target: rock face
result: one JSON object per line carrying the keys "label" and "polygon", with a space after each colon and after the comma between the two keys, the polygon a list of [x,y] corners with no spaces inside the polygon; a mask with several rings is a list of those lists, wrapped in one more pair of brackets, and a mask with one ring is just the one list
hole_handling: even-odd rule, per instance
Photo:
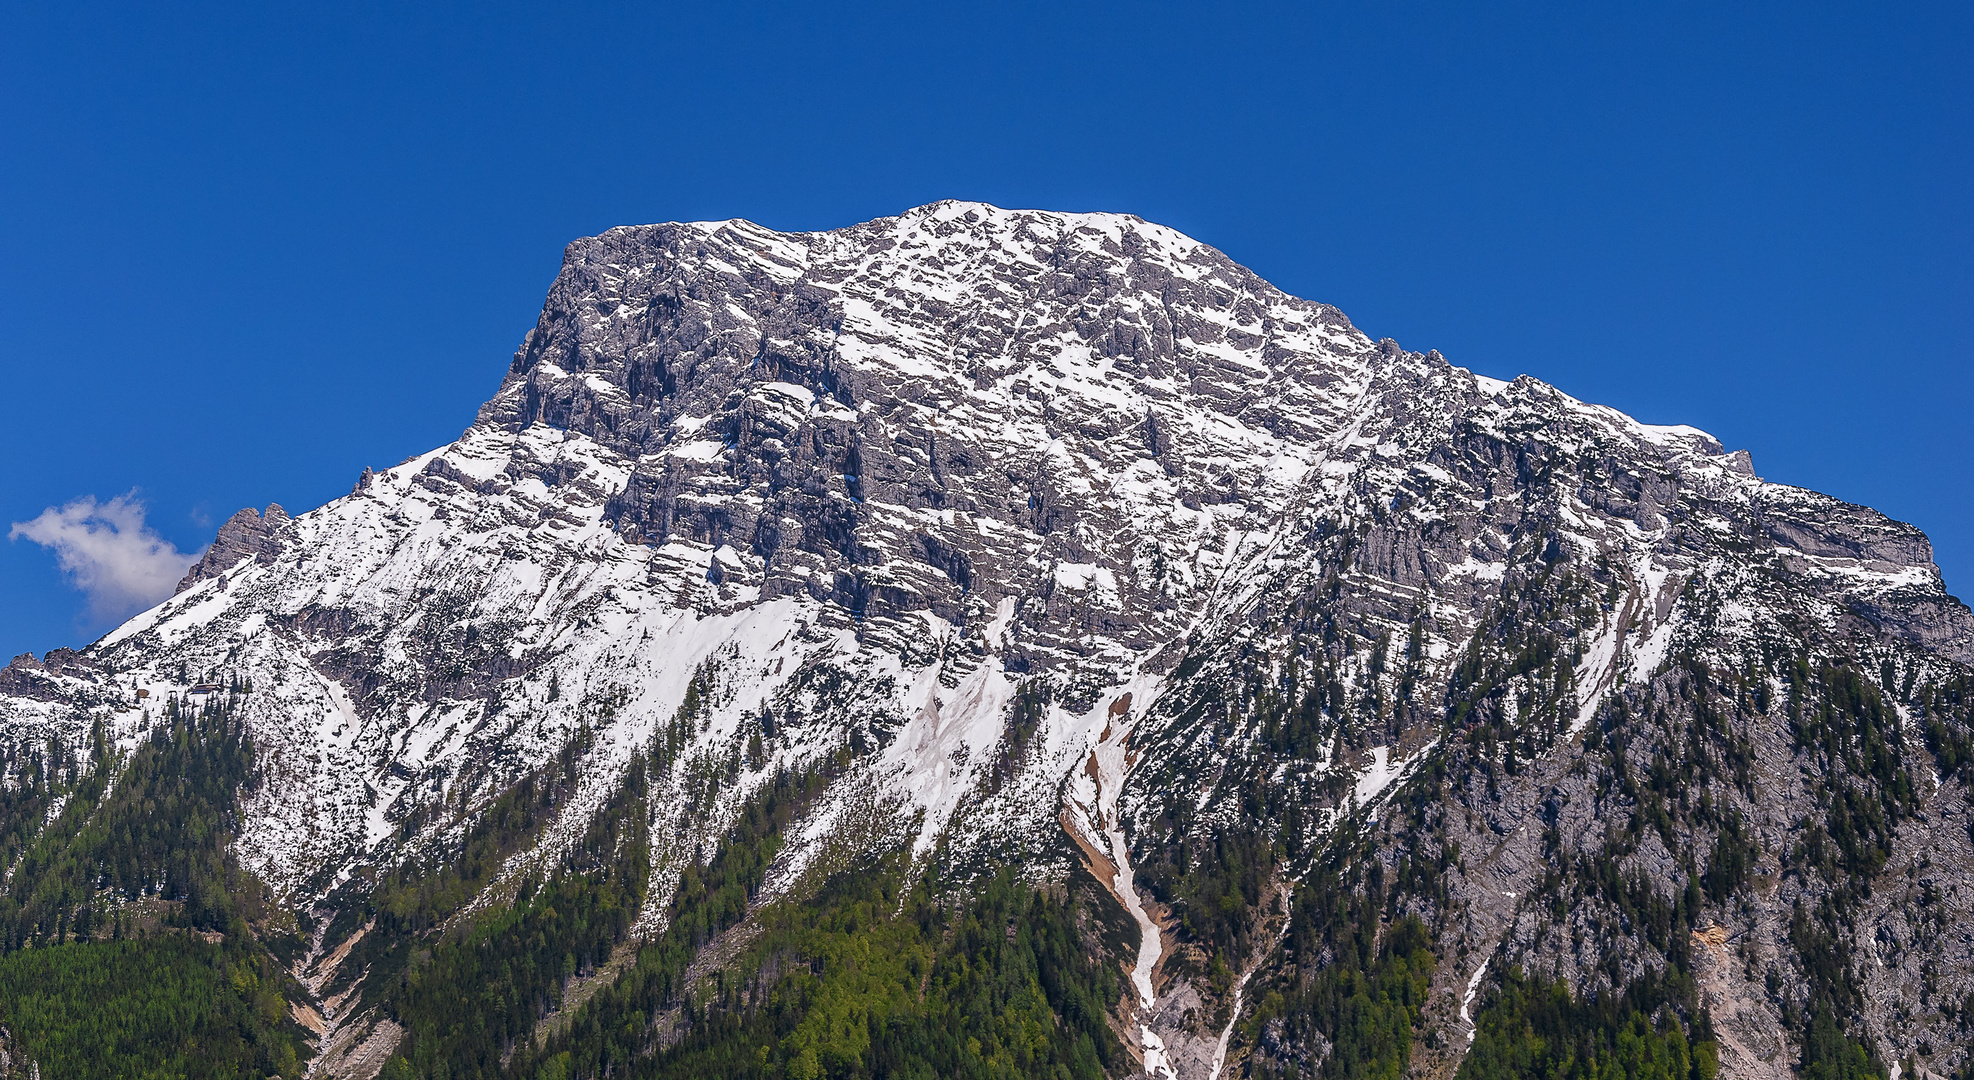
{"label": "rock face", "polygon": [[[848,750],[853,765],[794,830],[766,890],[788,887],[829,843],[1060,878],[1078,857],[1159,937],[1133,964],[1154,992],[1116,1007],[1139,1061],[1182,1077],[1321,1068],[1334,1035],[1263,1014],[1336,957],[1301,952],[1289,895],[1331,879],[1429,927],[1436,964],[1410,1071],[1451,1076],[1467,1050],[1485,966],[1559,977],[1578,995],[1610,994],[1668,963],[1695,973],[1730,1076],[1788,1075],[1800,1052],[1815,969],[1839,971],[1844,1025],[1883,1058],[1946,1074],[1967,1062],[1974,884],[1964,740],[1974,615],[1945,592],[1924,536],[1871,510],[1756,478],[1750,458],[1691,428],[1647,426],[1526,377],[1507,384],[1361,334],[1336,309],[1285,295],[1209,247],[1131,216],[1017,212],[951,201],[831,233],[779,234],[742,221],[621,228],[576,243],[498,392],[457,442],[364,477],[352,494],[299,517],[241,510],[170,599],[61,665],[17,659],[0,680],[0,744],[139,737],[157,701],[234,677],[268,777],[246,802],[236,854],[297,911],[342,903],[350,880],[457,843],[466,825],[432,807],[479,807],[567,747],[581,746],[581,782],[510,876],[564,851],[653,740],[685,740],[653,782],[652,896],[662,900],[769,776]],[[1252,881],[1223,900],[1228,846],[1255,852]],[[732,781],[707,797],[694,762],[727,761]],[[1832,819],[1832,801],[1893,809]]]}
{"label": "rock face", "polygon": [[218,577],[247,559],[276,556],[285,545],[290,518],[280,504],[270,504],[264,514],[245,507],[222,525],[213,543],[179,583],[174,593],[182,593],[202,581]]}
{"label": "rock face", "polygon": [[621,229],[572,245],[545,309],[479,424],[517,437],[538,424],[583,435],[628,465],[626,479],[605,498],[604,520],[630,541],[726,549],[709,567],[722,589],[758,600],[803,596],[879,626],[916,625],[921,611],[956,627],[990,618],[1004,599],[1015,602],[1010,669],[1114,668],[1175,638],[1198,610],[1230,536],[1275,513],[1351,416],[1380,352],[1332,308],[1286,296],[1208,247],[1133,218],[1013,213],[947,204],[835,233],[786,237],[740,223]]}

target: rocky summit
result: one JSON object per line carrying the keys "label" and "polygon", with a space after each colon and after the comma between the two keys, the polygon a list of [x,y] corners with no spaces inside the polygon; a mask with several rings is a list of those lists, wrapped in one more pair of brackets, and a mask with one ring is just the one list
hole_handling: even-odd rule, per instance
{"label": "rocky summit", "polygon": [[169,599],[81,651],[18,658],[0,674],[0,1070],[102,1059],[35,1008],[29,973],[218,970],[198,1018],[202,1056],[256,1076],[580,1076],[1739,1077],[1965,1076],[1974,1066],[1974,614],[1945,590],[1923,534],[1868,509],[1758,478],[1753,461],[1694,428],[1649,426],[1526,377],[1504,383],[1359,332],[1336,308],[1286,295],[1208,246],[1130,215],[1046,213],[947,201],[834,232],[779,233],[742,221],[624,227],[576,242],[495,395],[457,442],[360,477],[349,495],[306,513],[240,511]]}

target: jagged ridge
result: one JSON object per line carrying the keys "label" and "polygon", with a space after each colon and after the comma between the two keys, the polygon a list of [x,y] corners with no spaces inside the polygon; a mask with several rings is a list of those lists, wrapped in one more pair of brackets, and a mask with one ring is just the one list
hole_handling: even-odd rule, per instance
{"label": "jagged ridge", "polygon": [[[1692,670],[1775,672],[1784,655],[1888,671],[1902,724],[1917,686],[1947,684],[1974,658],[1974,620],[1944,590],[1923,535],[1866,509],[1756,478],[1750,459],[1693,429],[1646,426],[1525,377],[1506,384],[1365,336],[1332,308],[1284,295],[1208,246],[1130,216],[1052,214],[947,202],[831,233],[779,234],[742,221],[622,228],[576,243],[498,392],[458,442],[361,478],[350,496],[291,520],[277,507],[235,515],[174,598],[77,654],[18,660],[0,678],[0,743],[83,742],[94,719],[132,746],[166,697],[234,677],[269,780],[248,800],[235,852],[299,911],[336,903],[375,870],[463,844],[478,809],[572,744],[586,748],[574,790],[478,903],[497,905],[572,846],[639,757],[652,759],[650,897],[663,898],[720,840],[740,804],[775,773],[852,757],[768,873],[766,895],[789,889],[831,844],[1060,877],[1065,836],[1129,908],[1139,865],[1167,935],[1141,967],[1154,999],[1122,1002],[1161,1066],[1187,1076],[1314,1053],[1205,1021],[1241,991],[1200,976],[1212,957],[1264,981],[1287,969],[1266,898],[1308,879],[1361,827],[1382,838],[1354,857],[1354,874],[1432,854],[1453,869],[1448,893],[1408,901],[1431,925],[1440,962],[1420,1070],[1457,1065],[1472,956],[1504,948],[1534,967],[1559,954],[1518,903],[1550,858],[1524,827],[1571,818],[1573,838],[1637,809],[1584,794],[1606,730],[1670,710],[1662,751],[1693,718]],[[1818,795],[1779,719],[1751,710],[1732,737],[1758,744],[1777,800],[1741,799],[1770,852],[1787,848]],[[1224,927],[1203,916],[1181,851],[1208,828],[1273,852]],[[1953,1047],[1868,977],[1856,1023],[1887,1055]],[[1944,808],[1909,819],[1894,848],[1929,847],[1969,865]],[[1666,880],[1706,867],[1654,848],[1613,856]],[[1505,782],[1476,716],[1523,747],[1528,768]],[[1725,1044],[1740,1075],[1786,1067],[1786,1050]],[[1929,807],[1958,807],[1964,781],[1948,770],[1922,795]],[[1665,948],[1609,946],[1627,973],[1664,958]],[[1747,1006],[1751,1032],[1781,1015],[1773,994]],[[660,930],[663,902],[646,902],[638,933]],[[1593,971],[1571,981],[1583,993],[1612,984]],[[1909,727],[1897,752],[1932,754]],[[1379,810],[1405,790],[1410,816]],[[1774,931],[1776,962],[1800,952]]]}

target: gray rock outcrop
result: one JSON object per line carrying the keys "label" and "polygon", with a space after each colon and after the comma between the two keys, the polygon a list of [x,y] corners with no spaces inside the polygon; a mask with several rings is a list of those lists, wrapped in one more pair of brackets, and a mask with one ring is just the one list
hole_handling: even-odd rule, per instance
{"label": "gray rock outcrop", "polygon": [[1527,377],[1504,383],[1361,333],[1332,307],[1288,296],[1204,244],[1130,216],[1057,214],[946,202],[830,233],[778,233],[741,221],[625,227],[576,242],[496,393],[457,442],[363,477],[348,496],[293,519],[278,506],[235,514],[168,601],[75,656],[19,659],[0,674],[0,751],[148,730],[148,704],[232,677],[267,778],[247,802],[235,854],[298,911],[382,866],[451,851],[467,814],[572,746],[582,777],[557,824],[503,874],[551,861],[639,756],[654,764],[651,879],[657,906],[768,775],[841,756],[853,763],[779,854],[767,898],[842,845],[1062,877],[1068,850],[1145,896],[1172,938],[1151,972],[1160,1005],[1119,1004],[1117,1024],[1184,1077],[1319,1064],[1335,1035],[1277,1018],[1241,1026],[1335,957],[1300,954],[1271,904],[1323,882],[1375,901],[1373,921],[1419,916],[1438,959],[1411,1062],[1414,1076],[1453,1074],[1492,976],[1517,966],[1588,996],[1615,994],[1653,971],[1691,972],[1732,1076],[1787,1076],[1820,978],[1844,971],[1843,1023],[1877,1054],[1947,1075],[1968,1063],[1974,898],[1965,739],[1974,614],[1946,592],[1925,536],[1872,510],[1756,477],[1752,458],[1692,428],[1648,426]]}

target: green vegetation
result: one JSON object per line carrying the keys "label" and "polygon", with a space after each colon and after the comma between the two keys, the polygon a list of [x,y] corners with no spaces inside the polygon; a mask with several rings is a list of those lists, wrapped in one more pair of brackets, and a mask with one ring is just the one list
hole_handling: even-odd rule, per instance
{"label": "green vegetation", "polygon": [[1974,765],[1974,737],[1970,737],[1970,728],[1974,728],[1974,681],[1962,673],[1938,686],[1929,683],[1912,699],[1929,747],[1936,756],[1943,776],[1955,775]]}
{"label": "green vegetation", "polygon": [[1800,659],[1789,668],[1789,721],[1799,748],[1807,753],[1806,774],[1829,813],[1823,822],[1811,824],[1795,855],[1797,861],[1835,883],[1854,882],[1864,891],[1890,855],[1893,829],[1917,810],[1917,783],[1894,748],[1901,741],[1893,712],[1878,689],[1847,667],[1821,666],[1813,679]]}
{"label": "green vegetation", "polygon": [[279,967],[250,941],[210,944],[181,932],[142,941],[63,945],[22,950],[0,958],[0,1021],[13,1033],[17,1057],[38,1063],[42,1076],[64,1080],[260,1080],[271,1075],[299,1077],[298,1051],[302,1045],[288,1020]]}
{"label": "green vegetation", "polygon": [[[1897,692],[1889,662],[1882,667],[1883,688],[1872,684],[1850,667],[1825,663],[1812,670],[1804,658],[1782,665],[1788,688],[1786,715],[1797,742],[1805,774],[1826,810],[1823,821],[1805,820],[1798,843],[1784,854],[1784,868],[1798,875],[1820,877],[1827,889],[1811,909],[1798,900],[1790,917],[1789,938],[1806,979],[1805,994],[1785,993],[1782,1003],[1784,1024],[1800,1033],[1803,1045],[1802,1072],[1819,1080],[1884,1076],[1884,1070],[1863,1042],[1845,1032],[1846,1020],[1855,1020],[1860,1001],[1845,930],[1854,922],[1857,904],[1870,895],[1871,882],[1891,856],[1895,828],[1918,810],[1918,784],[1898,750],[1904,740],[1888,696]],[[1936,691],[1929,685],[1918,699],[1925,732],[1947,767],[1961,767],[1957,748],[1966,739],[1964,679]]]}
{"label": "green vegetation", "polygon": [[[770,758],[780,722],[765,709],[721,748],[699,748],[718,673],[710,663],[694,676],[681,707],[569,849],[489,894],[502,870],[570,806],[593,740],[589,729],[474,815],[456,844],[382,873],[365,904],[337,901],[339,927],[377,920],[342,970],[372,972],[357,1008],[379,1006],[406,1031],[386,1078],[573,1080],[578,1077],[1093,1078],[1127,1068],[1107,1015],[1124,994],[1120,969],[1098,944],[1092,886],[1039,887],[1008,872],[960,885],[893,853],[850,868],[828,850],[789,896],[767,902],[760,891],[790,826],[848,766],[848,749],[809,772],[776,774],[744,804],[710,853],[678,851],[656,939],[633,942],[629,928],[648,900],[653,798],[704,809]],[[1303,869],[1278,957],[1254,979],[1233,1047],[1255,1078],[1400,1078],[1410,1063],[1450,912],[1445,870],[1461,857],[1446,824],[1553,751],[1579,713],[1573,672],[1599,599],[1594,581],[1543,566],[1510,577],[1455,666],[1445,699],[1420,701],[1424,622],[1353,634],[1318,602],[1298,602],[1291,658],[1237,646],[1212,664],[1190,657],[1174,675],[1175,730],[1219,752],[1211,812],[1200,812],[1196,778],[1152,778],[1146,789],[1187,792],[1151,808],[1137,880],[1170,908],[1181,938],[1205,953],[1189,979],[1226,1002],[1237,962],[1267,947],[1258,908],[1291,866]],[[1654,674],[1652,690],[1602,703],[1584,737],[1585,795],[1612,809],[1600,842],[1568,843],[1553,809],[1541,811],[1547,877],[1526,893],[1522,911],[1601,956],[1595,996],[1510,968],[1486,992],[1458,1079],[1712,1080],[1718,1052],[1692,980],[1694,933],[1778,873],[1803,885],[1787,927],[1792,958],[1767,974],[1811,1080],[1865,1080],[1885,1073],[1855,1033],[1861,1004],[1851,944],[1858,907],[1889,862],[1894,831],[1920,808],[1913,749],[1922,737],[1947,776],[1974,763],[1974,690],[1886,659],[1877,671],[1776,646],[1721,669],[1682,655]],[[9,785],[0,795],[0,1021],[48,1076],[293,1077],[304,1045],[283,1001],[289,977],[260,944],[272,920],[259,886],[225,855],[255,751],[226,698],[194,716],[170,702],[155,732],[127,754],[106,744],[0,747]],[[1314,812],[1347,791],[1347,772],[1307,769],[1425,729],[1443,739],[1369,822]],[[1795,826],[1783,851],[1755,795],[1751,729],[1782,720],[1818,808]],[[1037,679],[1021,687],[988,787],[1011,780],[1058,687]],[[405,840],[469,813],[463,796],[419,810],[399,826]],[[1672,853],[1662,878],[1640,872],[1661,849]]]}
{"label": "green vegetation", "polygon": [[1123,1055],[1103,1017],[1121,991],[1114,965],[1091,956],[1079,929],[1077,904],[1026,885],[1004,870],[968,900],[940,905],[928,878],[905,885],[906,860],[897,854],[877,866],[833,875],[807,901],[771,904],[756,914],[759,926],[725,965],[688,984],[676,964],[693,929],[646,948],[636,971],[586,1008],[566,1034],[551,1041],[519,1074],[549,1080],[605,1074],[655,1078],[953,1078],[995,1080],[1035,1077],[1098,1078]]}
{"label": "green vegetation", "polygon": [[[111,749],[99,724],[93,733],[87,769],[55,747],[18,766],[24,782],[0,806],[0,830],[11,858],[12,875],[0,900],[0,1021],[12,1031],[17,1055],[37,1063],[46,1077],[298,1077],[303,1032],[287,1016],[288,976],[255,937],[268,916],[263,889],[226,854],[241,789],[253,782],[253,747],[227,696],[194,715],[171,700],[157,728],[127,756]],[[35,828],[58,798],[61,813],[44,828]]]}
{"label": "green vegetation", "polygon": [[1253,909],[1263,898],[1265,883],[1278,864],[1278,850],[1261,829],[1255,827],[1233,828],[1196,821],[1191,801],[1173,799],[1153,827],[1172,840],[1149,850],[1136,876],[1137,883],[1173,910],[1182,938],[1208,948],[1223,969],[1215,973],[1223,984],[1228,981],[1224,968],[1248,954],[1252,945]]}
{"label": "green vegetation", "polygon": [[585,1069],[596,1072],[607,1064],[625,1065],[641,1057],[646,1046],[643,1018],[653,1016],[683,993],[687,969],[701,948],[744,917],[781,843],[784,827],[820,793],[830,773],[818,771],[801,774],[778,773],[762,792],[747,801],[721,847],[705,865],[687,864],[667,911],[667,929],[660,939],[641,948],[629,971],[574,1016],[568,1030],[552,1044],[546,1067],[553,1076],[555,1053],[567,1053]]}
{"label": "green vegetation", "polygon": [[69,786],[62,783],[62,775],[74,776],[75,764],[60,743],[51,740],[45,748],[30,745],[8,748],[0,757],[0,776],[13,776],[14,784],[0,786],[0,873],[10,872],[22,855],[29,850],[53,806],[55,798]]}
{"label": "green vegetation", "polygon": [[[1231,984],[1230,968],[1252,950],[1253,908],[1263,899],[1265,884],[1279,866],[1283,848],[1268,820],[1271,802],[1269,750],[1259,746],[1241,749],[1228,745],[1232,759],[1219,779],[1221,804],[1237,804],[1245,811],[1232,823],[1223,815],[1201,816],[1198,802],[1189,798],[1165,799],[1145,826],[1147,842],[1135,875],[1137,884],[1171,910],[1181,937],[1209,951],[1210,977],[1221,990]],[[1239,702],[1252,702],[1263,723],[1281,731],[1294,728],[1302,739],[1320,715],[1321,686],[1305,695],[1291,682],[1284,693],[1274,694],[1258,657],[1244,657],[1235,690],[1224,695],[1194,678],[1196,665],[1190,661],[1179,670],[1179,680],[1195,679],[1188,688],[1190,699],[1176,724],[1178,730],[1203,732],[1210,741],[1233,740],[1245,712]],[[1171,778],[1161,778],[1152,785],[1178,784]],[[1303,702],[1292,711],[1289,701]]]}
{"label": "green vegetation", "polygon": [[1521,1080],[1538,1076],[1547,1080],[1713,1080],[1719,1070],[1717,1048],[1704,1012],[1688,1028],[1672,1005],[1683,989],[1678,978],[1638,980],[1627,992],[1585,1001],[1574,1000],[1564,984],[1528,977],[1511,968],[1485,1000],[1476,1018],[1476,1036],[1457,1074],[1457,1080]]}
{"label": "green vegetation", "polygon": [[1804,1038],[1801,1073],[1804,1080],[1883,1080],[1886,1072],[1876,1065],[1862,1043],[1849,1037],[1838,1024],[1826,999],[1821,1002]]}
{"label": "green vegetation", "polygon": [[[1627,827],[1608,833],[1602,850],[1580,856],[1555,912],[1600,900],[1667,959],[1666,979],[1683,979],[1691,966],[1689,932],[1701,924],[1703,907],[1725,904],[1748,886],[1763,855],[1756,833],[1732,799],[1754,800],[1753,750],[1742,730],[1757,716],[1777,715],[1791,730],[1805,782],[1825,810],[1797,823],[1795,842],[1775,854],[1784,873],[1814,882],[1810,907],[1797,902],[1788,935],[1802,978],[1769,973],[1785,1025],[1803,1042],[1802,1069],[1842,1077],[1883,1075],[1862,1042],[1844,1033],[1860,1006],[1846,929],[1891,853],[1894,829],[1916,811],[1918,786],[1898,748],[1904,741],[1887,697],[1894,684],[1888,662],[1879,687],[1842,662],[1821,662],[1778,648],[1749,659],[1743,670],[1718,670],[1684,657],[1660,677],[1678,708],[1654,703],[1638,714],[1614,701],[1585,743],[1609,757],[1600,789],[1632,802],[1636,809]],[[1682,886],[1663,894],[1657,884],[1620,870],[1649,829],[1670,849],[1683,852]],[[1914,699],[1932,728],[1928,738],[1951,753],[1962,732],[1955,689],[1927,686]],[[1693,862],[1694,839],[1712,833],[1704,870]],[[1771,676],[1783,686],[1780,701],[1770,691]],[[1564,882],[1553,873],[1543,892]]]}
{"label": "green vegetation", "polygon": [[[581,759],[593,743],[593,732],[583,726],[552,760],[508,787],[474,821],[460,850],[432,860],[407,862],[380,878],[370,901],[385,934],[416,935],[434,928],[484,890],[510,855],[524,847],[554,816],[555,809],[572,795],[579,779]],[[416,836],[444,808],[443,804],[408,815],[398,831],[401,838]]]}
{"label": "green vegetation", "polygon": [[[634,765],[616,796],[597,814],[580,841],[542,881],[526,881],[512,904],[497,904],[460,933],[405,955],[403,973],[386,994],[387,1007],[408,1032],[399,1057],[415,1065],[418,1076],[499,1076],[506,1051],[529,1038],[538,1019],[559,1005],[565,979],[597,968],[624,937],[643,899],[650,858],[647,831],[645,771],[641,760]],[[459,880],[449,867],[442,880],[449,883]]]}
{"label": "green vegetation", "polygon": [[1033,736],[1046,716],[1054,696],[1052,683],[1045,679],[1031,679],[1020,684],[1010,704],[1008,724],[987,779],[987,794],[998,793],[1016,774]]}
{"label": "green vegetation", "polygon": [[[118,933],[111,911],[125,902],[150,897],[170,902],[172,924],[222,930],[235,915],[258,915],[259,890],[248,885],[226,855],[224,845],[237,813],[237,793],[252,777],[253,749],[242,727],[222,703],[193,716],[179,712],[174,699],[162,723],[124,762],[108,747],[100,725],[94,730],[89,768],[67,784],[47,789],[68,796],[60,815],[36,836],[16,863],[5,895],[0,897],[0,951],[69,940],[88,941]],[[24,811],[38,801],[29,796]]]}
{"label": "green vegetation", "polygon": [[645,883],[618,868],[644,865],[644,776],[638,768],[574,854],[537,886],[524,887],[511,909],[478,917],[467,929],[415,950],[385,1002],[408,1034],[384,1077],[707,1077],[1100,1077],[1122,1054],[1104,1018],[1122,990],[1113,964],[1090,956],[1076,903],[1001,874],[964,901],[940,904],[931,879],[911,880],[903,855],[826,877],[810,897],[758,906],[758,892],[790,821],[811,805],[842,761],[815,772],[777,775],[745,806],[710,860],[685,866],[661,937],[643,946],[619,977],[559,1020],[544,1040],[534,1034],[541,1020],[560,1007],[568,977],[594,973],[623,937]]}
{"label": "green vegetation", "polygon": [[[1550,565],[1534,550],[1507,579],[1454,664],[1443,701],[1416,700],[1420,626],[1370,628],[1335,604],[1335,579],[1284,605],[1281,617],[1292,638],[1281,656],[1239,646],[1219,655],[1190,657],[1173,672],[1174,729],[1220,763],[1211,777],[1155,776],[1148,789],[1188,793],[1154,805],[1139,880],[1171,907],[1183,938],[1207,950],[1206,988],[1224,988],[1227,966],[1249,953],[1262,882],[1308,858],[1359,868],[1347,886],[1312,873],[1297,894],[1286,953],[1297,967],[1274,981],[1235,1046],[1252,1048],[1255,1074],[1374,1075],[1405,1059],[1395,1032],[1408,949],[1385,953],[1407,914],[1436,934],[1449,916],[1442,870],[1459,857],[1446,818],[1484,805],[1566,738],[1583,704],[1573,677],[1590,630],[1624,609],[1616,575]],[[1893,833],[1918,810],[1921,737],[1946,777],[1974,763],[1974,695],[1968,680],[1905,658],[1818,656],[1780,637],[1758,643],[1740,660],[1679,654],[1652,675],[1653,689],[1599,702],[1583,740],[1596,808],[1613,808],[1602,836],[1567,840],[1551,806],[1540,819],[1549,871],[1526,896],[1554,933],[1603,939],[1604,984],[1625,987],[1628,962],[1640,962],[1671,996],[1606,1016],[1603,1004],[1522,1003],[1523,1019],[1590,1040],[1537,1064],[1594,1076],[1599,1052],[1643,1068],[1633,1049],[1676,1063],[1682,1039],[1687,1073],[1705,1064],[1706,1019],[1690,990],[1693,933],[1731,914],[1747,891],[1794,876],[1810,899],[1791,921],[1792,959],[1770,974],[1771,992],[1803,1054],[1800,1067],[1821,1076],[1877,1076],[1880,1068],[1857,1037],[1859,984],[1848,947],[1860,905],[1891,858]],[[1439,724],[1442,746],[1379,811],[1379,839],[1334,862],[1315,841],[1349,849],[1357,840],[1316,835],[1306,807],[1346,795],[1301,767],[1310,760],[1338,760],[1423,722]],[[1816,811],[1791,824],[1788,846],[1778,851],[1756,782],[1756,731],[1785,723]],[[1672,852],[1671,874],[1647,880],[1640,856]],[[1340,1020],[1351,999],[1376,1023]],[[1208,800],[1193,797],[1203,779],[1216,786]]]}
{"label": "green vegetation", "polygon": [[[1323,887],[1298,891],[1288,945],[1292,956],[1303,958],[1327,957],[1329,962],[1300,968],[1290,986],[1271,990],[1242,1024],[1250,1042],[1268,1024],[1279,1021],[1284,1035],[1297,1045],[1329,1044],[1330,1050],[1306,1076],[1355,1080],[1398,1080],[1410,1058],[1415,1027],[1428,992],[1436,960],[1426,928],[1416,917],[1407,916],[1387,927],[1380,942],[1377,906],[1366,896]],[[1305,1075],[1299,1065],[1256,1061],[1251,1074],[1260,1080]]]}

